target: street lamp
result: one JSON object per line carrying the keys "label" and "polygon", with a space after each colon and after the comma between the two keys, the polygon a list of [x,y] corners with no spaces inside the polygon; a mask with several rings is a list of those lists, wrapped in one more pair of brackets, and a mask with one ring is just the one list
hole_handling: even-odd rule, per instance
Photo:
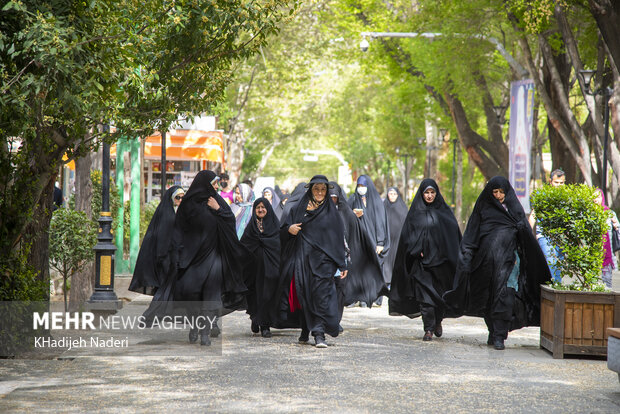
{"label": "street lamp", "polygon": [[400,147],[396,147],[395,152],[398,157],[404,157],[405,161],[404,162],[405,171],[404,184],[404,190],[403,195],[404,193],[405,200],[408,204],[408,190],[409,172],[408,161],[409,157],[413,155],[413,154],[402,152],[401,154],[401,150]]}
{"label": "street lamp", "polygon": [[[109,203],[110,155],[110,145],[104,140],[103,144],[102,165],[102,205],[99,220],[98,242],[93,249],[95,252],[95,290],[86,305],[86,309],[102,314],[112,314],[122,307],[122,301],[120,301],[114,291],[114,260],[116,248],[111,231],[112,220]],[[104,125],[103,130],[105,134],[109,133],[109,125]]]}
{"label": "street lamp", "polygon": [[600,95],[603,97],[604,105],[604,133],[603,156],[603,161],[601,183],[602,192],[606,195],[607,175],[607,152],[609,136],[609,100],[613,93],[613,89],[608,87],[601,87],[594,91],[591,90],[591,81],[595,73],[595,70],[580,70],[579,72],[583,79],[585,87],[586,94],[593,96]]}

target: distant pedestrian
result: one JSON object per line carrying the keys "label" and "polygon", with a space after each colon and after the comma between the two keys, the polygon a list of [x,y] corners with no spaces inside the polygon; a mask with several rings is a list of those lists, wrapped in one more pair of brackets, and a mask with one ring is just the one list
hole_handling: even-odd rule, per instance
{"label": "distant pedestrian", "polygon": [[252,216],[252,204],[254,200],[254,197],[252,189],[248,184],[240,183],[235,187],[234,194],[234,203],[231,205],[231,209],[234,215],[236,222],[236,232],[239,239],[240,239],[244,231]]}
{"label": "distant pedestrian", "polygon": [[341,294],[341,314],[344,306],[359,302],[367,303],[371,306],[382,295],[388,295],[387,287],[384,281],[374,243],[366,232],[362,229],[360,221],[349,206],[344,193],[339,185],[330,181],[329,196],[336,206],[343,221],[345,236],[350,257],[348,267],[349,271],[346,279],[337,280],[338,287]]}
{"label": "distant pedestrian", "polygon": [[63,193],[62,189],[59,188],[59,183],[55,182],[53,193],[53,209],[54,211],[62,207],[63,203]]}
{"label": "distant pedestrian", "polygon": [[617,258],[612,248],[612,233],[614,229],[618,230],[620,226],[618,220],[616,213],[606,205],[604,195],[601,189],[596,189],[598,194],[595,202],[603,206],[605,210],[612,216],[607,219],[608,230],[603,239],[603,245],[604,251],[602,271],[602,279],[606,287],[610,289],[612,288],[612,278],[613,270],[618,268]]}
{"label": "distant pedestrian", "polygon": [[268,338],[272,336],[270,329],[272,325],[271,310],[275,305],[274,301],[279,297],[277,293],[280,271],[280,228],[278,220],[269,201],[265,198],[259,198],[253,203],[252,217],[245,230],[240,242],[256,257],[256,263],[252,270],[255,276],[251,278],[255,283],[251,288],[251,293],[248,297],[248,312],[252,320],[251,327],[252,332],[256,333],[260,332],[262,337]]}
{"label": "distant pedestrian", "polygon": [[[558,246],[553,245],[547,237],[543,235],[541,226],[537,223],[535,211],[531,212],[529,220],[530,226],[535,229],[535,233],[537,241],[545,257],[554,281],[557,282],[561,282],[562,280],[560,269],[555,265],[559,260],[563,260],[563,254],[561,250]],[[564,171],[557,169],[551,172],[549,184],[553,187],[561,186],[565,184],[566,179]]]}
{"label": "distant pedestrian", "polygon": [[343,278],[347,275],[344,240],[344,228],[342,220],[335,205],[327,199],[328,181],[324,175],[315,175],[308,184],[306,193],[291,208],[288,216],[283,217],[281,227],[282,253],[280,287],[281,301],[278,301],[279,320],[276,327],[286,327],[301,326],[302,330],[299,340],[302,344],[308,341],[310,332],[314,337],[317,348],[326,348],[325,333],[335,337],[339,335],[339,313],[335,277]]}
{"label": "distant pedestrian", "polygon": [[263,196],[266,200],[267,199],[274,209],[278,206],[280,202],[280,198],[272,187],[265,187],[262,191],[262,198]]}
{"label": "distant pedestrian", "polygon": [[234,201],[234,190],[229,187],[229,181],[230,179],[227,173],[223,172],[220,176],[220,179],[218,183],[219,193],[222,198],[227,201],[230,206]]}
{"label": "distant pedestrian", "polygon": [[412,318],[421,315],[424,327],[423,341],[431,341],[433,336],[442,337],[442,321],[445,316],[445,304],[442,296],[446,291],[451,289],[458,260],[461,232],[453,213],[443,198],[436,182],[428,178],[422,181],[413,200],[401,231],[395,261],[389,300],[389,315],[404,315]]}
{"label": "distant pedestrian", "polygon": [[[355,193],[349,198],[348,203],[360,221],[362,227],[367,233],[375,245],[375,249],[382,271],[386,254],[388,254],[390,246],[390,238],[389,229],[385,207],[382,200],[371,179],[368,175],[363,175],[358,178]],[[381,306],[381,297],[375,304]]]}
{"label": "distant pedestrian", "polygon": [[384,280],[389,286],[392,279],[393,268],[399,241],[400,235],[408,210],[407,205],[403,199],[397,187],[389,187],[384,202],[388,224],[390,237],[390,248],[385,258],[383,269]]}
{"label": "distant pedestrian", "polygon": [[169,275],[174,271],[172,259],[171,242],[175,219],[175,214],[185,193],[181,186],[171,186],[164,194],[150,221],[139,251],[129,290],[148,295],[154,295],[165,282]]}
{"label": "distant pedestrian", "polygon": [[470,217],[461,243],[459,261],[452,290],[445,293],[444,300],[454,314],[484,317],[489,333],[487,344],[492,345],[498,350],[502,350],[509,331],[526,326],[540,326],[540,285],[550,280],[551,276],[543,254],[534,236],[523,209],[509,181],[504,177],[496,176],[489,181],[479,196]]}

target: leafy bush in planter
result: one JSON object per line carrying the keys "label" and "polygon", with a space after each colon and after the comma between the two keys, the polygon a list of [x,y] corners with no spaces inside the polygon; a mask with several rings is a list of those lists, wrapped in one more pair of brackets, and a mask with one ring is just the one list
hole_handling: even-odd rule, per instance
{"label": "leafy bush in planter", "polygon": [[594,201],[597,195],[596,189],[582,184],[553,187],[547,185],[535,190],[531,196],[531,203],[536,215],[537,225],[541,226],[542,233],[554,245],[558,246],[564,254],[564,260],[558,260],[556,265],[560,270],[562,278],[573,278],[577,281],[568,286],[563,286],[559,283],[553,284],[554,288],[577,290],[601,290],[600,277],[604,255],[603,244],[603,237],[607,230],[607,224],[608,214],[603,207]]}
{"label": "leafy bush in planter", "polygon": [[50,266],[59,271],[63,278],[63,289],[65,304],[65,310],[67,310],[67,291],[69,288],[69,279],[77,272],[83,269],[88,262],[94,259],[94,255],[93,248],[97,241],[97,228],[94,222],[88,218],[84,212],[61,208],[53,212],[49,233],[49,252]]}

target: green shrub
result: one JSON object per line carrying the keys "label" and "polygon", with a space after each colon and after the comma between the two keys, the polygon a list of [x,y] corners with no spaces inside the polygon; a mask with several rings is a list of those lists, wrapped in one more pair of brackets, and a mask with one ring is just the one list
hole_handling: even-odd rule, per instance
{"label": "green shrub", "polygon": [[560,248],[564,256],[564,260],[558,260],[557,265],[563,278],[573,278],[577,281],[566,288],[573,290],[599,290],[596,285],[600,283],[600,277],[604,255],[603,238],[607,231],[607,224],[608,214],[601,205],[594,202],[597,193],[595,189],[586,185],[580,184],[555,187],[546,185],[534,191],[531,197],[531,203],[536,215],[537,222],[541,229],[543,235],[548,238],[550,242]]}
{"label": "green shrub", "polygon": [[53,212],[49,233],[49,256],[50,266],[57,270],[63,277],[63,290],[66,310],[67,308],[67,291],[69,288],[69,280],[75,273],[82,270],[94,257],[93,248],[97,241],[97,228],[92,220],[89,220],[84,212],[61,208]]}
{"label": "green shrub", "polygon": [[28,262],[28,258],[30,250],[30,246],[22,246],[21,249],[17,249],[13,251],[8,255],[0,257],[0,301],[43,301],[48,300],[49,285],[38,277],[38,273]]}

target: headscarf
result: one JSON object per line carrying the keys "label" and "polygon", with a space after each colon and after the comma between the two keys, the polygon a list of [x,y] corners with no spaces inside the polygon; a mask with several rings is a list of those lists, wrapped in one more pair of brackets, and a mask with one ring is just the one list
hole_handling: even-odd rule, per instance
{"label": "headscarf", "polygon": [[[438,266],[448,260],[455,269],[457,262],[457,256],[446,254],[450,252],[458,252],[461,235],[456,218],[444,199],[435,180],[426,177],[421,183],[409,209],[400,235],[399,244],[404,243],[407,254],[416,257],[421,252],[425,253],[422,262],[425,266]],[[428,205],[424,199],[424,193],[429,187],[434,189],[436,193],[435,199]],[[432,232],[428,233],[429,227],[428,222],[433,222]]]}
{"label": "headscarf", "polygon": [[272,195],[272,199],[271,204],[274,209],[279,205],[280,201],[280,197],[272,187],[264,187],[262,191],[262,196],[263,198],[266,191],[270,191]]}
{"label": "headscarf", "polygon": [[235,195],[235,202],[230,206],[236,220],[236,232],[239,239],[242,236],[246,226],[251,218],[252,213],[252,209],[251,209],[254,196],[251,187],[245,183],[241,183],[236,186],[238,187],[241,195],[242,201],[238,202]]}
{"label": "headscarf", "polygon": [[385,208],[383,202],[370,177],[366,175],[362,175],[357,179],[357,184],[367,186],[367,192],[365,196],[366,200],[366,205],[365,207],[361,196],[356,190],[348,201],[349,206],[353,209],[359,208],[364,210],[361,220],[363,227],[368,233],[375,244],[384,246],[381,256],[385,256],[388,252],[390,245],[390,239]]}
{"label": "headscarf", "polygon": [[175,220],[175,211],[173,201],[175,195],[183,191],[182,187],[178,186],[172,186],[166,191],[154,213],[146,232],[137,258],[132,280],[128,290],[149,295],[153,295],[158,288],[163,285],[170,269],[171,262],[170,258],[171,236]]}

